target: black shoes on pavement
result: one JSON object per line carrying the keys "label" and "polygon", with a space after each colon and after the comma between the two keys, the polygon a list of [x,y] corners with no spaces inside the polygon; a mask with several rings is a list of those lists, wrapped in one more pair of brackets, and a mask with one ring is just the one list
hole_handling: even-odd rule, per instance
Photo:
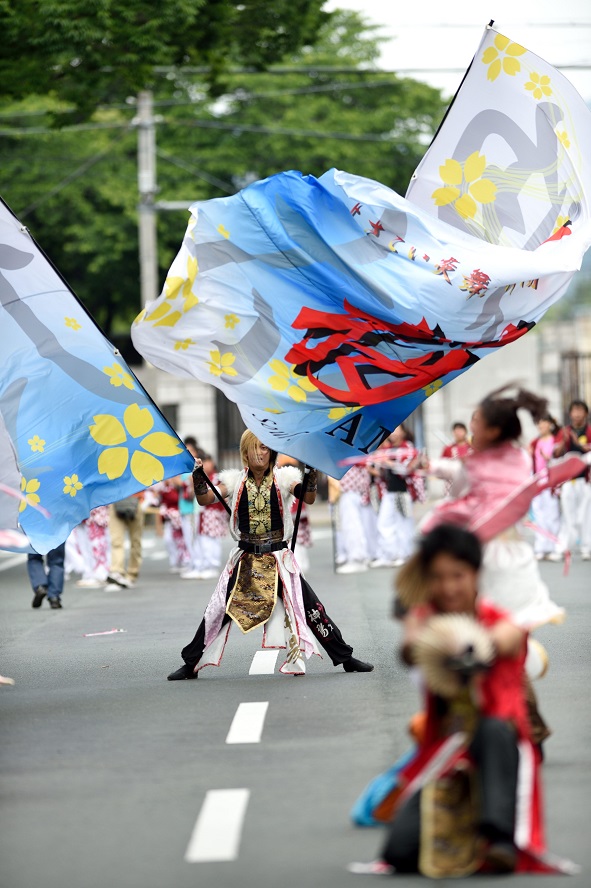
{"label": "black shoes on pavement", "polygon": [[517,851],[515,846],[509,842],[499,842],[497,843],[491,843],[485,851],[484,860],[484,869],[486,873],[495,874],[508,874],[514,872],[517,864]]}
{"label": "black shoes on pavement", "polygon": [[198,679],[198,673],[193,672],[194,667],[184,664],[180,668],[168,675],[167,680],[172,681],[185,680]]}
{"label": "black shoes on pavement", "polygon": [[344,671],[349,673],[356,672],[371,672],[374,668],[373,664],[367,663],[356,659],[352,657],[350,659],[342,663]]}
{"label": "black shoes on pavement", "polygon": [[[34,597],[32,603],[32,608],[37,608],[41,607],[43,601],[47,594],[47,586],[40,585],[34,588]],[[52,597],[47,600],[51,609],[62,609],[61,599],[58,597]]]}
{"label": "black shoes on pavement", "polygon": [[34,597],[32,601],[32,608],[40,608],[41,604],[47,593],[47,586],[39,586],[35,587],[34,592]]}
{"label": "black shoes on pavement", "polygon": [[[167,680],[172,681],[198,679],[198,674],[193,671],[195,668],[184,663],[181,667],[167,676]],[[373,664],[363,662],[352,657],[342,664],[345,671],[349,673],[356,672],[371,672],[374,668]]]}

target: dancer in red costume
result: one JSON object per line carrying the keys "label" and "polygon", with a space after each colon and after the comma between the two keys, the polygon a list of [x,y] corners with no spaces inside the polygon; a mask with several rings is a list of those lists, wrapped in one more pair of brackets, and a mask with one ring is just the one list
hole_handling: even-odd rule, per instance
{"label": "dancer in red costume", "polygon": [[478,596],[478,581],[482,555],[480,543],[473,533],[451,525],[441,525],[420,539],[418,551],[402,568],[397,579],[397,591],[408,608],[401,654],[405,662],[419,666],[425,686],[426,722],[414,755],[399,776],[398,789],[389,799],[391,826],[379,860],[369,865],[351,865],[358,872],[420,872],[428,876],[454,878],[474,872],[574,872],[574,864],[549,856],[545,845],[539,768],[540,754],[531,741],[524,687],[527,632],[514,624],[506,613]]}

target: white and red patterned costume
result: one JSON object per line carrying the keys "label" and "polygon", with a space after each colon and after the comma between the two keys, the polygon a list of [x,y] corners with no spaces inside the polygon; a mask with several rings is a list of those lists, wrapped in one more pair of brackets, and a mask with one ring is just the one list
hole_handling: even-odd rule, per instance
{"label": "white and red patterned costume", "polygon": [[[219,570],[221,563],[221,541],[228,533],[228,518],[226,510],[223,504],[216,500],[215,502],[202,508],[200,513],[199,534],[200,542],[199,561],[197,569],[201,571]],[[210,479],[214,487],[219,487],[219,477],[217,473],[213,473]]]}
{"label": "white and red patterned costume", "polygon": [[382,493],[377,523],[377,559],[380,564],[404,561],[412,553],[415,525],[412,513],[412,502],[425,500],[425,486],[423,477],[411,472],[409,468],[411,464],[419,455],[417,450],[410,441],[405,440],[397,448],[395,456],[395,465],[393,469],[387,468],[383,471],[382,482]]}
{"label": "white and red patterned costume", "polygon": [[343,564],[365,564],[375,556],[375,547],[377,516],[371,504],[371,474],[364,465],[354,465],[340,480],[340,495],[338,501],[338,522],[336,547],[338,561]]}

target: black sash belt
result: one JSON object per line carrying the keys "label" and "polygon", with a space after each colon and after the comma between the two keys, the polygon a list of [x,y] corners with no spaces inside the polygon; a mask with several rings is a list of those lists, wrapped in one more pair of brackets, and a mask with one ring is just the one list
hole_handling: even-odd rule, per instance
{"label": "black sash belt", "polygon": [[238,547],[245,552],[257,555],[269,553],[282,549],[287,548],[287,541],[281,541],[276,542],[270,541],[266,541],[259,543],[254,543],[240,540],[238,544]]}

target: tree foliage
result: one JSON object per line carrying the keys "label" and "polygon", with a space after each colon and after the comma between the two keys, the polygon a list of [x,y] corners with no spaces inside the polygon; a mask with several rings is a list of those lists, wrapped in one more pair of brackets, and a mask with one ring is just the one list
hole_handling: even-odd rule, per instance
{"label": "tree foliage", "polygon": [[[319,176],[332,166],[375,179],[403,193],[445,109],[439,92],[423,84],[375,70],[371,65],[378,56],[378,41],[357,14],[341,12],[317,30],[314,43],[283,54],[280,65],[263,72],[225,70],[222,94],[212,97],[205,76],[176,68],[154,77],[153,88],[157,124],[158,200],[192,201],[229,195],[250,182],[290,168]],[[54,94],[44,97],[30,96],[12,104],[0,116],[0,162],[3,173],[0,193],[27,226],[110,337],[126,331],[140,308],[137,233],[137,139],[134,104],[116,101],[98,106],[89,122],[57,129],[51,125],[57,113],[65,120],[72,108]],[[186,211],[159,212],[158,238],[161,281],[181,241],[187,221]]]}
{"label": "tree foliage", "polygon": [[318,28],[329,19],[329,14],[321,11],[322,0],[157,0],[53,0],[0,0],[0,33],[2,37],[2,52],[0,56],[0,95],[18,99],[34,94],[50,95],[73,104],[81,116],[89,116],[98,103],[113,101],[155,86],[158,66],[202,65],[209,67],[208,82],[216,86],[229,63],[249,65],[262,69],[312,40]]}

